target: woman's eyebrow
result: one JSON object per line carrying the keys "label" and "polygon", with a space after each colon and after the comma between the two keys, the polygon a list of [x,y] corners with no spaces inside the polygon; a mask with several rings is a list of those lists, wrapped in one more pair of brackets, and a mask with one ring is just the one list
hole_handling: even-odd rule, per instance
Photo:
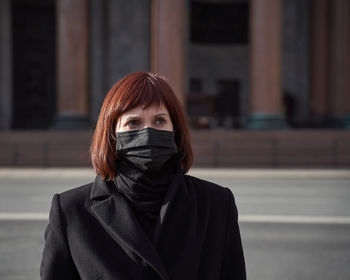
{"label": "woman's eyebrow", "polygon": [[137,115],[128,115],[123,118],[124,120],[133,119],[140,119],[141,117]]}
{"label": "woman's eyebrow", "polygon": [[157,117],[165,115],[166,116],[170,116],[166,113],[158,113],[160,114],[156,114],[155,117]]}

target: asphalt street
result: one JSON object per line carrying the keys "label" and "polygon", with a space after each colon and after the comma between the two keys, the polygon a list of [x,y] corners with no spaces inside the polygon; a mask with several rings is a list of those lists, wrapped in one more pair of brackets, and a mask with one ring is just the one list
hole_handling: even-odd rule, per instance
{"label": "asphalt street", "polygon": [[[246,260],[248,280],[302,279],[350,279],[350,170],[232,170],[194,169],[192,174],[230,188],[234,193],[240,216],[240,227]],[[21,279],[39,279],[39,269],[44,242],[43,237],[47,222],[46,218],[50,207],[51,199],[54,194],[91,181],[94,177],[93,171],[86,169],[0,169],[0,279],[8,280]]]}

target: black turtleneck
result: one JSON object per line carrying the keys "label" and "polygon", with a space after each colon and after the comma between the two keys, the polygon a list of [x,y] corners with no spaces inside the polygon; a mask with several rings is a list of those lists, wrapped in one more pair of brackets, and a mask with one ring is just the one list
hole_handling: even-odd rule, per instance
{"label": "black turtleneck", "polygon": [[177,189],[176,186],[172,186],[179,181],[174,179],[181,174],[183,174],[180,168],[180,161],[178,156],[175,156],[165,163],[159,171],[153,174],[145,172],[131,165],[127,165],[126,163],[120,163],[118,167],[118,173],[114,180],[115,185],[119,192],[125,196],[132,207],[141,225],[151,240],[154,238],[154,226],[156,221],[159,216],[160,211],[170,187]]}

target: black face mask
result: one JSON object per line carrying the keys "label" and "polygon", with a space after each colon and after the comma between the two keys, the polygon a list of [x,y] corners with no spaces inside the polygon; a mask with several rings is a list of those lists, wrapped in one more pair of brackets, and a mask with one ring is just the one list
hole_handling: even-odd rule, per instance
{"label": "black face mask", "polygon": [[142,129],[122,132],[117,132],[117,140],[116,151],[119,158],[124,161],[130,163],[143,171],[152,172],[159,170],[164,163],[168,161],[171,157],[177,153],[177,147],[174,140],[174,132],[149,128]]}

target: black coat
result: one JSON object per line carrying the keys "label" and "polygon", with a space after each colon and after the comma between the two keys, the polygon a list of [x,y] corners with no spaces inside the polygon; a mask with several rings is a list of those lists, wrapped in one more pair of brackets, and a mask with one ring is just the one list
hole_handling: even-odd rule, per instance
{"label": "black coat", "polygon": [[103,181],[98,175],[95,182],[54,196],[52,202],[49,221],[45,234],[45,245],[40,273],[42,279],[107,279],[111,280],[144,279],[175,280],[194,279],[209,280],[222,279],[239,280],[246,279],[244,258],[237,220],[238,216],[234,198],[230,190],[217,185],[191,176],[181,176],[180,185],[173,200],[167,205],[165,217],[163,207],[161,211],[164,218],[158,226],[161,230],[157,242],[151,242],[138,221],[131,207],[125,197],[117,191],[113,183]]}

